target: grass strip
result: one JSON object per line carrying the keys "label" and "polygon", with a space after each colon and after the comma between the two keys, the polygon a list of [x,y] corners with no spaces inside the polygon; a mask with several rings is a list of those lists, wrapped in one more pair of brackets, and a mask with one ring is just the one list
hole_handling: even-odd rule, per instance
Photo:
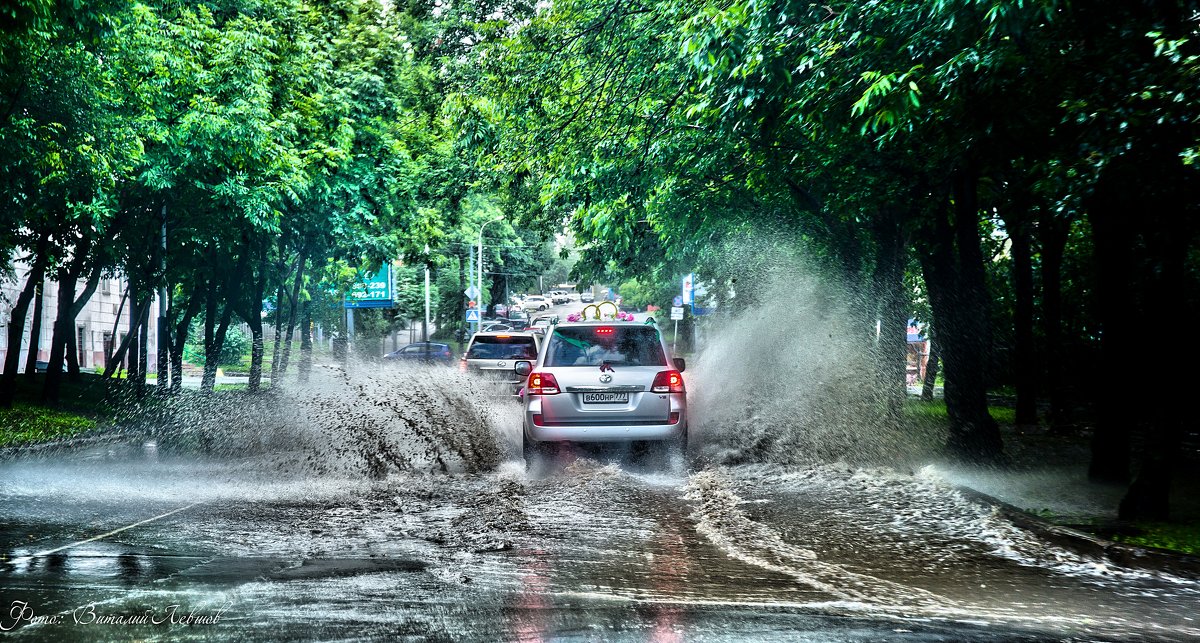
{"label": "grass strip", "polygon": [[70,412],[23,404],[15,404],[11,409],[0,409],[0,447],[14,446],[55,440],[73,436],[94,428],[96,424],[95,420]]}

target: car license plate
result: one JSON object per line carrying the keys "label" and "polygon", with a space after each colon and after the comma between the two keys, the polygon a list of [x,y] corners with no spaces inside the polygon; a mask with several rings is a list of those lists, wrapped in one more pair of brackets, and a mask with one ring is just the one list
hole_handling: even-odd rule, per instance
{"label": "car license plate", "polygon": [[628,403],[629,399],[629,393],[625,392],[615,393],[600,393],[583,393],[583,402],[590,404],[605,404]]}

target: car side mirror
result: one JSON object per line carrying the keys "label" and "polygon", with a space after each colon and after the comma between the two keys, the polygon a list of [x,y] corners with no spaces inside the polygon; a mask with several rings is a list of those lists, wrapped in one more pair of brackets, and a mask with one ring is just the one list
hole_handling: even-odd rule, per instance
{"label": "car side mirror", "polygon": [[681,372],[685,371],[686,365],[684,358],[675,357],[677,358],[673,358],[673,363],[677,370]]}
{"label": "car side mirror", "polygon": [[514,365],[514,372],[520,376],[528,376],[532,370],[532,364],[528,361],[517,361]]}

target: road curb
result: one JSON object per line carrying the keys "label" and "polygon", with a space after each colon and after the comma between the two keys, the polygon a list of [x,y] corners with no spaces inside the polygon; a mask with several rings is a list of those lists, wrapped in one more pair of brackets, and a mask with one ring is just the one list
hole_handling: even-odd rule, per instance
{"label": "road curb", "polygon": [[102,431],[59,440],[31,443],[0,448],[0,461],[8,460],[28,456],[39,457],[56,453],[65,449],[72,449],[127,441],[134,433],[122,430],[116,431]]}
{"label": "road curb", "polygon": [[1200,557],[1161,549],[1118,543],[1093,534],[1049,522],[992,496],[967,487],[958,486],[958,490],[970,499],[993,507],[1016,526],[1036,534],[1042,538],[1072,552],[1102,560],[1122,567],[1145,569],[1178,574],[1182,572],[1191,576],[1200,577]]}

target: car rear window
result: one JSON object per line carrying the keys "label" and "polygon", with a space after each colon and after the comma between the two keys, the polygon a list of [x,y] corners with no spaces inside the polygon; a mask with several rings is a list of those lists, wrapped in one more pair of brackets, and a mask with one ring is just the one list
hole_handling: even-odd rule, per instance
{"label": "car rear window", "polygon": [[666,357],[662,348],[657,329],[649,326],[638,327],[630,326],[558,326],[550,338],[545,362],[545,366],[599,366],[605,363],[615,366],[661,366],[666,364]]}
{"label": "car rear window", "polygon": [[532,337],[524,336],[477,336],[468,351],[466,359],[536,359],[537,355],[536,345]]}

